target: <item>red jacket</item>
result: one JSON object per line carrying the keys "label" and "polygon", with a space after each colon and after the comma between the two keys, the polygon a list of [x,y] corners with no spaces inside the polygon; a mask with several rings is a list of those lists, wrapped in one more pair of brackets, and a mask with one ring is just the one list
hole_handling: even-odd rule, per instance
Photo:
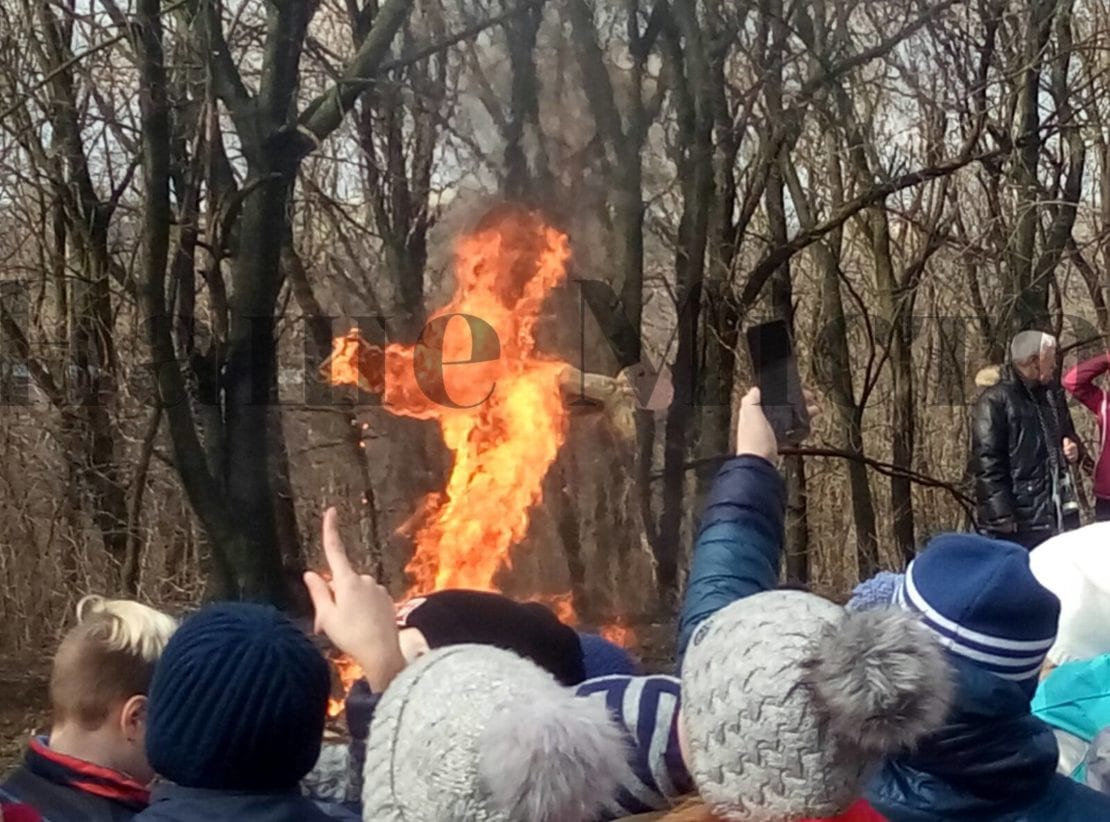
{"label": "red jacket", "polygon": [[0,822],[41,822],[41,816],[33,809],[29,806],[22,804],[0,804]]}
{"label": "red jacket", "polygon": [[1110,454],[1107,449],[1107,425],[1110,408],[1110,393],[1094,384],[1095,380],[1110,369],[1110,354],[1101,354],[1075,366],[1067,372],[1062,381],[1064,388],[1096,415],[1100,434],[1100,446],[1094,476],[1094,493],[1097,498],[1110,500]]}
{"label": "red jacket", "polygon": [[864,800],[860,800],[842,815],[824,820],[810,820],[806,822],[886,822],[885,818],[876,811]]}

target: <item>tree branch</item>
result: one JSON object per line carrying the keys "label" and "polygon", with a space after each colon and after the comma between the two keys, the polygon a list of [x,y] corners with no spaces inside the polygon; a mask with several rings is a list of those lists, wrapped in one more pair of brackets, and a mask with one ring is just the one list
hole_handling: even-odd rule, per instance
{"label": "tree branch", "polygon": [[[0,113],[0,121],[6,120],[22,108],[30,95],[48,85],[60,75],[79,63],[112,46],[124,40],[129,36],[130,32],[123,31],[104,41],[94,44],[78,54],[73,55],[44,75],[40,80],[24,91],[20,98]],[[169,14],[194,0],[178,0],[162,9],[161,14]]]}
{"label": "tree branch", "polygon": [[[903,477],[921,486],[941,489],[949,493],[970,517],[974,517],[974,500],[958,488],[955,484],[887,462],[837,449],[824,447],[785,447],[780,449],[780,456],[794,456],[841,459],[859,462],[888,477]],[[689,461],[683,466],[685,470],[696,470],[715,467],[729,459],[730,455],[717,455]],[[662,471],[651,475],[652,481],[662,478]]]}
{"label": "tree branch", "polygon": [[235,64],[223,33],[222,23],[214,0],[200,0],[200,7],[196,12],[196,23],[199,27],[203,48],[207,55],[214,89],[217,96],[225,103],[241,135],[250,133],[250,119],[252,99]]}
{"label": "tree branch", "polygon": [[[381,20],[392,11],[400,16],[393,29],[394,34],[402,23],[412,0],[390,0],[378,14],[372,29],[354,61],[334,87],[318,97],[309,104],[299,118],[299,129],[319,144],[338,126],[346,112],[350,110],[359,94],[375,81],[376,77],[417,63],[467,40],[471,40],[479,34],[531,9],[547,0],[526,0],[510,10],[467,27],[446,38],[400,58],[382,62],[383,55],[367,54]],[[384,53],[391,43],[392,35],[380,47]],[[403,6],[402,11],[391,10],[391,6]]]}
{"label": "tree branch", "polygon": [[[807,81],[802,87],[798,95],[800,99],[807,100],[826,84],[838,79],[852,70],[888,53],[906,39],[921,29],[942,12],[955,5],[961,4],[965,0],[944,0],[932,6],[923,14],[910,22],[897,32],[879,43],[831,66],[826,66],[823,73]],[[812,50],[814,44],[810,41],[806,43]],[[819,61],[822,56],[815,54]]]}
{"label": "tree branch", "polygon": [[169,199],[170,157],[171,136],[166,72],[163,57],[160,19],[157,12],[161,0],[139,0],[137,15],[137,48],[142,83],[139,99],[141,115],[143,162],[143,182],[146,198],[142,221],[141,281],[140,296],[147,341],[154,361],[154,376],[160,404],[165,413],[173,445],[174,462],[190,500],[212,541],[217,563],[226,576],[225,559],[221,552],[234,531],[231,514],[208,467],[197,432],[184,380],[176,355],[171,334],[172,322],[166,303],[165,279],[169,253],[169,235],[172,218]]}
{"label": "tree branch", "polygon": [[395,36],[409,14],[414,0],[387,0],[375,17],[371,28],[353,60],[336,84],[309,104],[299,118],[299,129],[317,144],[323,142],[340,124],[364,88],[384,69],[382,65]]}
{"label": "tree branch", "polygon": [[605,64],[605,56],[597,40],[592,7],[584,0],[569,0],[567,7],[573,32],[578,44],[578,62],[583,78],[583,89],[594,120],[610,144],[615,156],[619,158],[625,149],[626,136],[608,70]]}
{"label": "tree branch", "polygon": [[741,306],[746,309],[755,303],[768,279],[783,263],[820,238],[841,226],[861,211],[880,202],[892,194],[918,184],[949,175],[971,164],[986,162],[1009,154],[1013,149],[1013,145],[1005,145],[993,150],[969,156],[961,156],[947,162],[935,165],[902,175],[865,192],[848,202],[832,216],[808,229],[799,232],[788,242],[768,252],[751,271],[742,291],[740,299]]}
{"label": "tree branch", "polygon": [[54,407],[65,412],[65,398],[62,391],[55,382],[48,369],[36,358],[32,356],[30,344],[23,330],[11,315],[3,301],[0,299],[0,328],[12,344],[17,360],[25,365],[32,380]]}

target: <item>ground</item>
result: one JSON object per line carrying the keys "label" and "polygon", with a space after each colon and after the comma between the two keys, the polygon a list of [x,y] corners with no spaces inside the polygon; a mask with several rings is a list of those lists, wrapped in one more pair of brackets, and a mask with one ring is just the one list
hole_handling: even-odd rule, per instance
{"label": "ground", "polygon": [[0,656],[0,774],[4,774],[17,762],[27,738],[35,731],[45,728],[48,722],[47,693],[48,667],[41,659],[22,656]]}

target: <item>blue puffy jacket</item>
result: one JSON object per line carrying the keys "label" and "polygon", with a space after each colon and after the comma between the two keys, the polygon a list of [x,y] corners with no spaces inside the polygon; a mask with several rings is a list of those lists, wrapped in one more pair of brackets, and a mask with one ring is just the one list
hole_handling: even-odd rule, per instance
{"label": "blue puffy jacket", "polygon": [[731,459],[722,466],[709,492],[694,549],[691,568],[679,622],[677,649],[680,661],[696,627],[719,610],[739,599],[774,588],[778,582],[781,547],[783,542],[786,494],[784,481],[773,465],[761,457],[742,455]]}
{"label": "blue puffy jacket", "polygon": [[1110,819],[1110,799],[1057,773],[1057,745],[1050,727],[1030,714],[1029,697],[1017,684],[1001,679],[957,657],[949,657],[957,679],[957,699],[945,727],[919,744],[917,751],[888,761],[872,781],[866,796],[873,807],[891,822],[937,822],[959,820],[982,822],[1091,822]]}

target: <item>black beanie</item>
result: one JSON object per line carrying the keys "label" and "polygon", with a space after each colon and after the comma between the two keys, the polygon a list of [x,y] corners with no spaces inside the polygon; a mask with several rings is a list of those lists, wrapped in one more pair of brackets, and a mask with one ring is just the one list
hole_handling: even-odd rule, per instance
{"label": "black beanie", "polygon": [[329,666],[307,636],[275,608],[234,602],[206,606],[183,623],[170,640],[156,668],[150,691],[146,748],[150,764],[159,775],[185,787],[220,790],[277,792],[291,790],[311,769],[319,757],[330,686]]}
{"label": "black beanie", "polygon": [[445,590],[428,594],[402,605],[397,615],[400,626],[419,629],[432,649],[458,644],[473,643],[490,645],[511,651],[532,661],[552,674],[564,685],[576,685],[585,679],[582,649],[576,632],[560,621],[550,609],[539,603],[519,603],[501,594],[466,590]]}

